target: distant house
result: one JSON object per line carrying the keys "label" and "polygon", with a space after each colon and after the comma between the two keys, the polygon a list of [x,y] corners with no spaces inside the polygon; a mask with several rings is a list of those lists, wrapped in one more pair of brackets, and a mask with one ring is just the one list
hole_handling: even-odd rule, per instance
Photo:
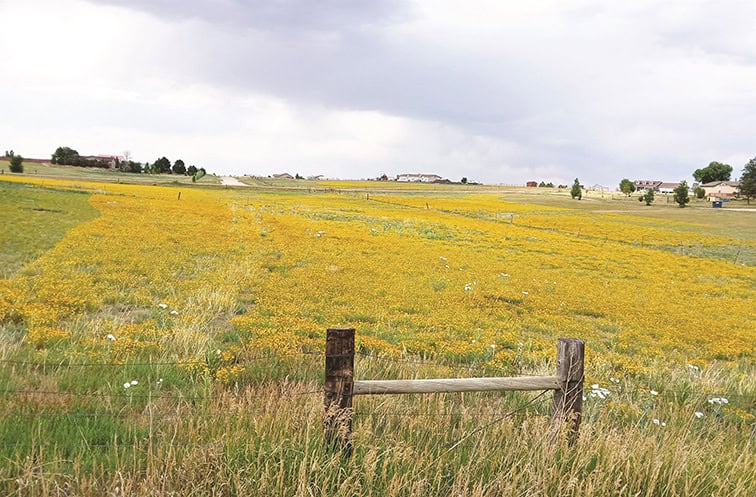
{"label": "distant house", "polygon": [[701,185],[705,192],[706,197],[710,201],[730,198],[734,198],[739,192],[740,183],[735,181],[717,181],[715,182],[706,183]]}
{"label": "distant house", "polygon": [[539,184],[535,181],[529,181],[527,182],[526,183],[526,187],[537,187],[538,185]]}
{"label": "distant house", "polygon": [[307,180],[316,181],[320,181],[325,179],[324,175],[316,175],[312,176],[308,176],[307,179]]}
{"label": "distant house", "polygon": [[100,155],[82,156],[81,155],[81,159],[98,163],[102,163],[107,164],[109,168],[114,169],[116,168],[118,164],[124,160],[124,156],[116,155],[98,154]]}
{"label": "distant house", "polygon": [[293,179],[295,178],[291,175],[287,173],[284,173],[280,174],[274,174],[273,177],[275,179]]}
{"label": "distant house", "polygon": [[657,191],[660,193],[673,193],[675,188],[676,188],[681,184],[679,183],[662,182],[658,187]]}
{"label": "distant house", "polygon": [[439,181],[443,179],[442,177],[434,174],[400,174],[396,176],[396,181],[401,182],[420,182],[429,183]]}
{"label": "distant house", "polygon": [[598,184],[596,184],[589,188],[589,190],[601,192],[609,192],[611,188]]}
{"label": "distant house", "polygon": [[637,191],[650,190],[655,192],[659,192],[659,186],[664,182],[655,180],[637,180],[633,182],[633,183]]}

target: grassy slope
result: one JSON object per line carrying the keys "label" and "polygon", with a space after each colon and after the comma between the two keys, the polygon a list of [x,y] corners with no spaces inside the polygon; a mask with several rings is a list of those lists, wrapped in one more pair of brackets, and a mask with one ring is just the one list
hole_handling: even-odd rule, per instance
{"label": "grassy slope", "polygon": [[[187,368],[159,365],[88,369],[50,364],[39,368],[7,365],[0,370],[3,385],[40,390],[55,389],[89,391],[106,382],[119,397],[76,397],[35,394],[5,397],[0,419],[1,440],[0,490],[7,495],[101,495],[111,493],[130,495],[310,495],[573,495],[746,496],[754,494],[753,450],[743,432],[750,428],[712,406],[701,423],[691,413],[707,400],[699,385],[716,384],[746,393],[754,392],[753,370],[745,365],[726,371],[714,365],[694,375],[683,367],[664,378],[666,389],[658,399],[639,387],[616,390],[611,403],[588,402],[583,432],[576,451],[547,429],[548,396],[512,419],[496,420],[533,397],[529,394],[494,394],[357,398],[353,459],[344,460],[325,449],[321,429],[322,401],[317,391],[322,381],[322,358],[304,355],[246,362],[250,368],[240,388],[219,386]],[[473,372],[462,365],[451,366],[359,358],[357,364],[359,378],[464,376]],[[9,204],[24,202],[27,190],[41,195],[38,206],[65,205],[85,195],[9,186]],[[563,197],[546,199],[527,195],[528,200],[595,211],[607,210],[611,200],[576,203]],[[16,220],[8,238],[22,239],[24,233],[39,233],[49,218],[42,216]],[[687,210],[663,211],[684,220],[715,226],[717,218]],[[733,217],[734,228],[719,227],[724,233],[736,229],[753,238],[753,228]],[[550,374],[552,364],[530,365],[525,374]],[[216,332],[212,348],[239,337],[221,335],[222,329],[204,328]],[[120,384],[133,378],[141,379],[140,390],[124,391]],[[146,391],[178,396],[150,399],[139,396]],[[636,200],[624,208],[644,216]],[[653,417],[667,422],[666,428],[652,423]],[[737,399],[738,406],[748,406],[752,399]],[[63,200],[51,201],[47,194],[59,194]],[[250,193],[238,192],[240,205]],[[22,243],[32,248],[37,242],[32,238]],[[482,432],[461,440],[483,426]]]}
{"label": "grassy slope", "polygon": [[97,212],[88,202],[89,194],[48,189],[0,181],[0,210],[4,219],[0,227],[0,267],[4,276],[8,277],[19,270],[24,264],[33,260],[62,239],[70,228],[96,216]]}

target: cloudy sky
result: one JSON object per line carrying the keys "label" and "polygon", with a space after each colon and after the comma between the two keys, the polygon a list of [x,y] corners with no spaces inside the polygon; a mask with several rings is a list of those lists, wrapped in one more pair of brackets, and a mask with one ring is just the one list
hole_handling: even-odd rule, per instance
{"label": "cloudy sky", "polygon": [[744,164],[756,154],[756,0],[513,1],[375,0],[0,0],[0,152],[10,148],[27,157],[47,157],[60,145],[71,146],[83,154],[130,154],[137,161],[153,161],[163,155],[221,174],[268,174],[283,172],[344,178],[365,178],[403,173],[435,173],[457,181],[463,176],[482,182],[516,184],[532,179],[566,183],[578,176],[583,183],[616,186],[620,178],[692,181],[691,172],[715,160],[732,164],[738,177]]}

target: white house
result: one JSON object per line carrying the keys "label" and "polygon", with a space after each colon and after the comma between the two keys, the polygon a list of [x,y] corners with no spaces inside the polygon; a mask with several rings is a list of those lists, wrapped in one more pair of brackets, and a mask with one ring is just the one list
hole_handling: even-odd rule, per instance
{"label": "white house", "polygon": [[396,181],[401,182],[421,182],[430,183],[436,181],[441,181],[443,178],[440,176],[433,174],[400,174],[396,176]]}

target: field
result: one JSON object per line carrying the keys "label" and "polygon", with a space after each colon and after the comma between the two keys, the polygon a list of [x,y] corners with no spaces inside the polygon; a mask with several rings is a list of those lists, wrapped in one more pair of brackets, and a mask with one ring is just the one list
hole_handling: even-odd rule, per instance
{"label": "field", "polygon": [[[4,495],[401,495],[748,496],[756,494],[753,438],[756,410],[756,213],[732,209],[674,208],[661,197],[652,208],[618,195],[591,193],[580,203],[565,193],[508,188],[293,181],[275,184],[249,178],[250,188],[209,188],[198,185],[102,183],[82,176],[53,178],[56,168],[45,175],[0,175],[0,201],[5,221],[0,231],[4,277],[0,282],[0,492]],[[585,417],[574,447],[549,427],[550,396],[533,393],[442,394],[355,398],[354,453],[349,459],[326,448],[323,435],[323,353],[326,327],[354,327],[357,333],[356,379],[534,375],[554,374],[557,337],[574,337],[586,341]]]}

